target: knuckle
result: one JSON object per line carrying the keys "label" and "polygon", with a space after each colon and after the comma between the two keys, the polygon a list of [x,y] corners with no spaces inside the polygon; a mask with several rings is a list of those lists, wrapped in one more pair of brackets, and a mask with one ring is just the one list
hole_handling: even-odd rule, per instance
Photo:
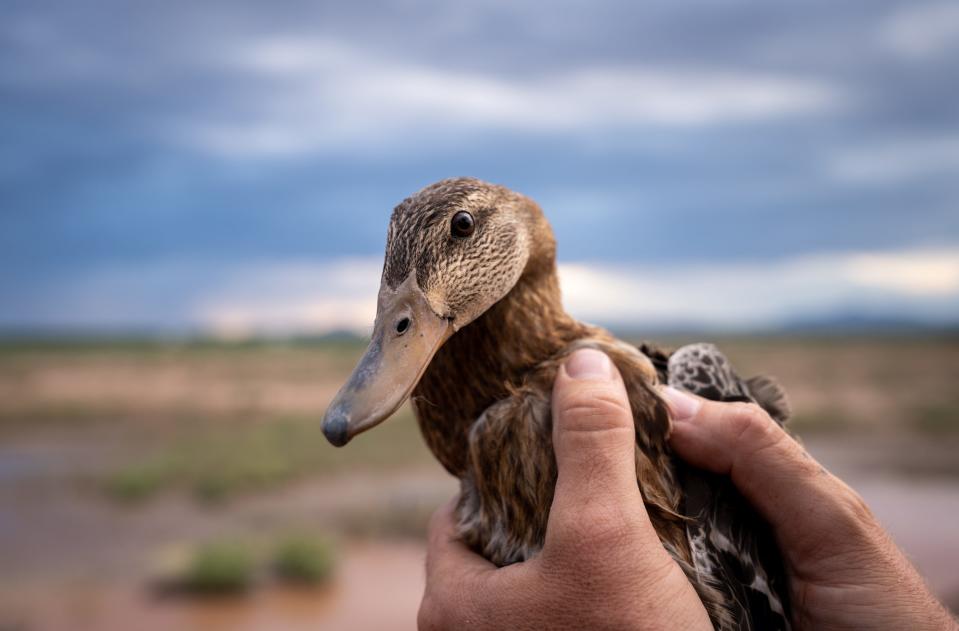
{"label": "knuckle", "polygon": [[564,429],[576,431],[588,431],[619,428],[631,425],[632,421],[628,401],[623,393],[609,387],[594,387],[577,389],[562,396],[558,402],[557,411]]}
{"label": "knuckle", "polygon": [[846,485],[841,494],[840,505],[841,511],[847,521],[854,524],[871,525],[875,522],[875,518],[870,508],[863,498],[855,491]]}
{"label": "knuckle", "polygon": [[447,629],[455,627],[455,613],[461,610],[464,604],[462,600],[465,590],[463,577],[440,575],[427,565],[426,584],[417,614],[418,629]]}
{"label": "knuckle", "polygon": [[434,604],[433,598],[427,593],[420,602],[420,607],[416,614],[416,628],[427,631],[439,630],[443,628],[442,622],[439,617],[441,609],[437,608]]}
{"label": "knuckle", "polygon": [[431,590],[428,586],[421,601],[417,614],[417,628],[423,630],[442,630],[456,627],[450,616],[455,607],[449,606],[453,603],[444,602],[448,599],[437,596],[434,590]]}
{"label": "knuckle", "polygon": [[728,425],[732,440],[736,442],[744,442],[748,444],[766,444],[775,434],[776,426],[767,413],[761,407],[754,403],[737,402],[730,404],[729,421]]}

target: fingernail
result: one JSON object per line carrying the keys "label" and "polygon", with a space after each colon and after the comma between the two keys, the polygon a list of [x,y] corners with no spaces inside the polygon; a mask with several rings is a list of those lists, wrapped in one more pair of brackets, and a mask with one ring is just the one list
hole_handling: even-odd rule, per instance
{"label": "fingernail", "polygon": [[673,420],[679,422],[691,420],[698,412],[702,405],[702,401],[695,397],[681,391],[671,386],[666,386],[659,389],[660,394],[666,401],[669,407],[671,416]]}
{"label": "fingernail", "polygon": [[565,364],[565,370],[571,378],[579,380],[610,381],[613,376],[612,363],[608,356],[600,351],[593,349],[580,349],[570,355]]}

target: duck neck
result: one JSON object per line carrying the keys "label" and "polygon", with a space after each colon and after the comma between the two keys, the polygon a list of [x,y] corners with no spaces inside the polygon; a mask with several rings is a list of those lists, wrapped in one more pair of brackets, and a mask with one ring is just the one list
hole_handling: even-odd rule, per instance
{"label": "duck neck", "polygon": [[510,292],[477,319],[454,334],[435,355],[412,396],[421,430],[429,448],[450,473],[459,477],[465,471],[470,427],[488,407],[510,395],[511,389],[521,385],[525,374],[534,366],[550,358],[571,342],[585,334],[587,328],[573,319],[562,308],[555,262],[545,266],[528,268]]}

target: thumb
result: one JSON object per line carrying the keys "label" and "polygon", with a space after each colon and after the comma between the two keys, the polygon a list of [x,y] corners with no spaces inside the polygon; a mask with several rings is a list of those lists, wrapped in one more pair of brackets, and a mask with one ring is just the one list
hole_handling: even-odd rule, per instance
{"label": "thumb", "polygon": [[626,391],[622,379],[608,356],[598,350],[582,349],[572,353],[556,375],[552,399],[553,441],[558,471],[558,476],[550,518],[550,526],[553,531],[560,524],[573,525],[577,522],[612,522],[622,524],[636,506],[643,508],[636,477],[635,458],[635,427]]}

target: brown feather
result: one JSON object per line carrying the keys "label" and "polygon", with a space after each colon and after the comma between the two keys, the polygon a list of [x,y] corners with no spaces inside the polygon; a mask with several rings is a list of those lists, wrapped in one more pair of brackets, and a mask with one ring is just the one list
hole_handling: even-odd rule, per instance
{"label": "brown feather", "polygon": [[[459,330],[438,350],[410,397],[424,438],[441,464],[461,481],[461,495],[457,509],[459,532],[464,542],[499,566],[520,561],[535,555],[543,545],[557,474],[552,445],[551,395],[556,372],[568,354],[586,345],[606,352],[619,370],[625,383],[636,428],[636,478],[650,518],[663,545],[685,571],[720,629],[733,628],[719,591],[695,575],[682,510],[682,497],[667,439],[670,427],[667,407],[654,391],[664,353],[643,353],[601,329],[578,322],[563,310],[556,267],[556,244],[547,221],[534,202],[507,189],[463,177],[434,184],[398,205],[391,221],[382,283],[392,288],[414,273],[438,313]],[[477,240],[466,249],[463,243],[449,237],[444,224],[452,212],[468,207],[477,222]],[[489,300],[475,317],[463,316],[483,300]],[[501,291],[504,276],[513,285]]]}
{"label": "brown feather", "polygon": [[[651,521],[663,544],[693,579],[694,570],[680,507],[681,498],[666,440],[670,426],[667,408],[651,387],[657,382],[656,370],[646,356],[601,329],[576,322],[563,310],[554,262],[532,259],[516,287],[484,314],[453,336],[434,358],[413,394],[414,407],[426,442],[441,463],[463,483],[458,509],[459,531],[463,541],[496,564],[503,565],[527,559],[542,548],[557,475],[552,446],[550,395],[557,370],[568,353],[587,345],[607,352],[624,378],[636,427],[636,475]],[[704,603],[722,620],[720,593],[694,579]]]}

